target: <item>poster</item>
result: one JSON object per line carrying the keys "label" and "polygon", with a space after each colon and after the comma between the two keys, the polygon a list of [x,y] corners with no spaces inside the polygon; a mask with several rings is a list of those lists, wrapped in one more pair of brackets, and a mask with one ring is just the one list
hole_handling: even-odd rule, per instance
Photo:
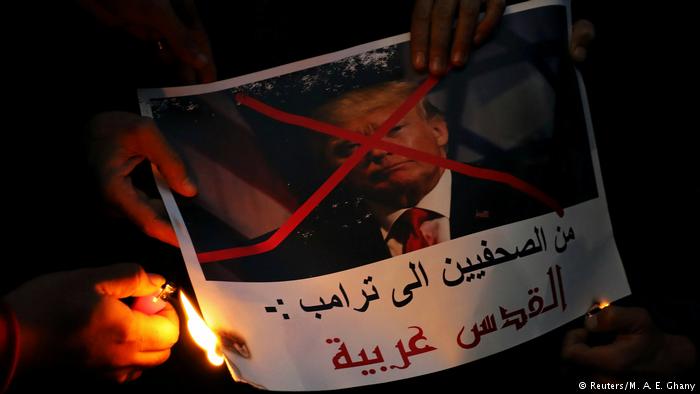
{"label": "poster", "polygon": [[495,36],[473,53],[468,66],[437,79],[414,73],[410,64],[408,34],[232,79],[204,85],[139,91],[142,113],[151,117],[185,161],[201,192],[192,200],[173,195],[162,180],[159,185],[205,320],[222,338],[227,365],[235,378],[272,390],[325,390],[381,383],[431,373],[464,364],[528,341],[583,315],[593,302],[618,299],[630,293],[612,234],[582,81],[568,56],[569,13],[567,2],[540,0],[509,7]]}

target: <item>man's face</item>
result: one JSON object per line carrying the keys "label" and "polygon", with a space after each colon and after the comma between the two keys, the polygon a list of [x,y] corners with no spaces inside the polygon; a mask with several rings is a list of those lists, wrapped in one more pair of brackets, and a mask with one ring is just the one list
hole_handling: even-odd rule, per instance
{"label": "man's face", "polygon": [[[395,209],[414,205],[436,185],[442,173],[442,168],[375,148],[370,150],[361,162],[347,177],[347,181],[354,190],[364,195],[369,199]],[[438,117],[428,120],[421,116],[414,108],[387,133],[383,140],[445,158],[445,148],[448,138],[448,132],[444,121]],[[355,117],[338,126],[369,136],[391,115],[396,107],[383,107]],[[332,139],[325,147],[324,155],[328,163],[335,168],[339,166],[360,146],[355,142],[339,139]]]}

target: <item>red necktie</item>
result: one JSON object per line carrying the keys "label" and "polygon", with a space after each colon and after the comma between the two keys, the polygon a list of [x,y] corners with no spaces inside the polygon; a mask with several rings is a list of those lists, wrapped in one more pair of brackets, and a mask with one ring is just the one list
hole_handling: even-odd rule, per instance
{"label": "red necktie", "polygon": [[426,247],[437,243],[436,239],[432,237],[430,239],[426,238],[420,228],[424,222],[435,218],[436,214],[420,208],[410,208],[403,213],[397,220],[392,229],[392,237],[396,239],[403,244],[403,254]]}

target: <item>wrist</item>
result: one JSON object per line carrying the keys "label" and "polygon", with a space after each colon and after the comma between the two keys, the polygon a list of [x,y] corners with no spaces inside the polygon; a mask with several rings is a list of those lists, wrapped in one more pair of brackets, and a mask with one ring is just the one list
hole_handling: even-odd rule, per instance
{"label": "wrist", "polygon": [[20,335],[19,324],[12,308],[0,299],[0,393],[6,392],[12,379],[15,374],[19,361],[20,345]]}

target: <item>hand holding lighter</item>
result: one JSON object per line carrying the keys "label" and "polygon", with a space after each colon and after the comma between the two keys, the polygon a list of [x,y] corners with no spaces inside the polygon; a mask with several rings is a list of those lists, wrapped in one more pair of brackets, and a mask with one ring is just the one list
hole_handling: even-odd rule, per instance
{"label": "hand holding lighter", "polygon": [[[608,345],[614,342],[618,333],[610,331],[594,332],[589,331],[586,340],[586,344],[591,347]],[[585,319],[590,319],[602,311],[602,310],[610,305],[608,302],[601,302],[593,305],[588,311],[585,316]]]}

